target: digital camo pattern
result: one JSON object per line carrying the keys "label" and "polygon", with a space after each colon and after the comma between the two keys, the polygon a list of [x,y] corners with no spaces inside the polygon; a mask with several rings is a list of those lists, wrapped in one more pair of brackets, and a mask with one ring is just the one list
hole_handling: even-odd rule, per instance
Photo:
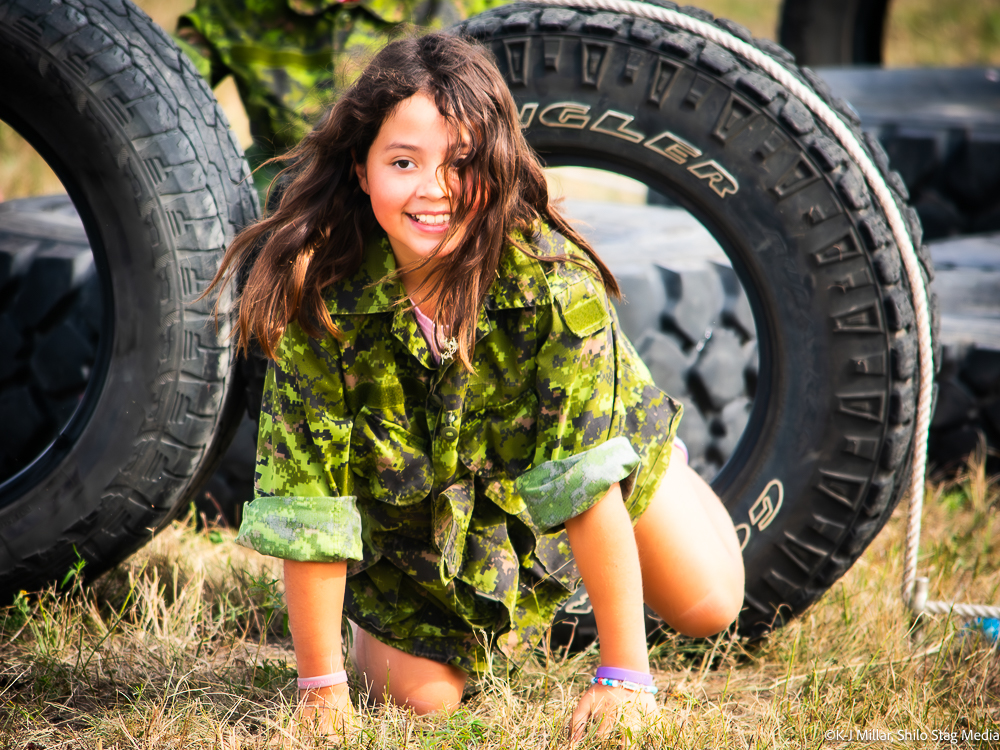
{"label": "digital camo pattern", "polygon": [[349,85],[360,72],[370,57],[408,24],[430,29],[443,28],[503,2],[499,0],[365,0],[361,2],[339,2],[335,0],[197,0],[194,8],[180,17],[178,24],[178,41],[213,88],[227,75],[233,75],[250,121],[258,162],[295,144],[312,128],[320,114],[335,100],[335,93]]}
{"label": "digital camo pattern", "polygon": [[[413,314],[401,304],[402,285],[384,277],[396,267],[385,235],[370,242],[358,272],[327,290],[328,307],[343,340],[309,338],[295,323],[286,331],[267,379],[258,448],[257,495],[270,505],[279,497],[355,498],[361,521],[362,559],[350,563],[345,608],[349,617],[374,636],[402,650],[478,672],[486,668],[486,649],[494,644],[515,663],[535,643],[579,580],[565,533],[554,526],[593,505],[613,483],[634,474],[626,505],[634,520],[647,507],[667,465],[681,407],[653,386],[648,372],[619,330],[607,296],[587,265],[537,261],[510,247],[478,320],[472,373],[448,359],[436,367]],[[533,249],[543,256],[580,252],[546,228],[534,236]],[[553,492],[518,492],[516,481],[524,474],[530,487],[550,484]],[[560,466],[568,482],[560,487]]]}
{"label": "digital camo pattern", "polygon": [[600,445],[568,458],[548,461],[527,471],[515,481],[515,488],[525,501],[530,516],[537,527],[544,529],[553,529],[593,505],[595,498],[599,499],[606,495],[615,482],[621,482],[623,498],[628,499],[640,461],[627,438],[618,436]]}
{"label": "digital camo pattern", "polygon": [[245,507],[237,543],[255,549],[264,554],[300,561],[329,561],[362,558],[361,534],[362,525],[354,497],[260,497]]}

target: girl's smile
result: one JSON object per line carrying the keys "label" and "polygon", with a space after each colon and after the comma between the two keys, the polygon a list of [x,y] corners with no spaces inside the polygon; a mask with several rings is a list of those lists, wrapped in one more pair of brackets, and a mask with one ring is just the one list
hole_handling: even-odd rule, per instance
{"label": "girl's smile", "polygon": [[[375,218],[388,235],[397,264],[401,268],[424,259],[436,250],[451,227],[451,197],[458,187],[455,179],[449,185],[444,183],[455,130],[441,114],[432,98],[421,92],[401,102],[383,124],[368,153],[365,163],[356,165],[356,171],[362,188],[370,197]],[[404,274],[404,284],[409,290],[419,285],[430,269],[425,268],[413,273]],[[452,251],[462,239],[457,233],[443,249],[443,254]]]}

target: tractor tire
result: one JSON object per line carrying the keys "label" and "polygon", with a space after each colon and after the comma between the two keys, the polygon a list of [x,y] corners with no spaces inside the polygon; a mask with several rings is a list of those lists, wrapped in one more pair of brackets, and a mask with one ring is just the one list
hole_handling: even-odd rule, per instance
{"label": "tractor tire", "polygon": [[980,449],[981,444],[988,449],[985,456],[987,472],[992,475],[1000,471],[1000,289],[1000,234],[943,240],[930,245],[936,273],[934,285],[939,297],[942,313],[940,339],[943,345],[942,367],[938,379],[938,392],[931,427],[928,455],[933,467],[951,473],[964,467],[970,455]]}
{"label": "tractor tire", "polygon": [[[142,11],[126,0],[0,0],[0,116],[36,149],[60,177],[81,223],[68,229],[63,244],[52,248],[31,237],[27,222],[7,222],[8,235],[19,230],[24,241],[16,252],[0,254],[0,333],[16,352],[0,375],[0,415],[14,415],[5,425],[5,457],[0,480],[0,598],[58,581],[82,559],[84,575],[93,578],[135,550],[188,501],[218,461],[243,412],[242,386],[233,389],[227,316],[214,325],[214,298],[198,300],[235,232],[258,216],[257,201],[243,155],[214,99],[188,59]],[[231,297],[228,289],[221,300],[224,311]],[[83,233],[92,252],[81,251]]]}
{"label": "tractor tire", "polygon": [[812,66],[881,65],[883,61],[883,41],[888,11],[889,0],[783,0],[778,34],[780,43],[794,54],[799,64]]}
{"label": "tractor tire", "polygon": [[0,204],[0,349],[6,354],[0,366],[0,422],[8,427],[0,435],[0,483],[11,478],[53,441],[75,412],[93,371],[102,323],[101,290],[90,247],[82,224],[68,196],[58,195],[10,201]]}
{"label": "tractor tire", "polygon": [[926,240],[1000,231],[1000,72],[986,68],[889,70],[841,68],[817,70],[817,74],[835,95],[851,102],[867,135],[878,140],[897,172],[920,218]]}
{"label": "tractor tire", "polygon": [[[514,94],[527,140],[549,165],[596,167],[636,178],[694,215],[716,238],[746,294],[756,333],[758,363],[753,401],[739,406],[746,411],[746,426],[712,484],[731,513],[742,545],[747,575],[745,605],[738,624],[742,634],[755,639],[808,607],[850,567],[881,528],[906,489],[912,462],[917,398],[920,391],[914,299],[881,203],[874,199],[867,180],[889,189],[899,207],[904,201],[887,169],[864,175],[832,130],[764,69],[707,38],[748,42],[808,88],[814,76],[796,69],[787,51],[707,12],[663,2],[652,5],[580,1],[569,8],[543,4],[515,4],[488,11],[461,24],[457,31],[490,47]],[[826,118],[839,118],[871,163],[885,167],[861,134],[849,109],[819,92]],[[914,245],[920,247],[919,220],[903,207]],[[931,273],[929,257],[921,255],[923,282]],[[662,331],[677,325],[663,307]],[[647,358],[658,352],[655,341],[646,348]],[[742,422],[743,415],[731,414],[732,425]]]}

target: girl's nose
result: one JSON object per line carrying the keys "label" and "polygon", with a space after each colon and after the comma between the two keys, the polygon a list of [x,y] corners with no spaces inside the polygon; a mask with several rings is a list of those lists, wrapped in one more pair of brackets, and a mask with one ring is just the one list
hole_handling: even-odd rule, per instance
{"label": "girl's nose", "polygon": [[438,200],[447,197],[448,193],[445,187],[445,177],[443,168],[440,168],[433,173],[428,172],[427,179],[423,180],[420,186],[420,197],[434,200]]}

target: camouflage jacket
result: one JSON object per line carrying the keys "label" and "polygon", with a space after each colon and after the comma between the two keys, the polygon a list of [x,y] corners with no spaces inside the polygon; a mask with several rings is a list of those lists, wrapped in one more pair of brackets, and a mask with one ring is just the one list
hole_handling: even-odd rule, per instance
{"label": "camouflage jacket", "polygon": [[[328,309],[343,338],[312,339],[296,324],[289,325],[267,374],[259,434],[255,499],[245,507],[238,542],[271,556],[308,561],[352,560],[346,606],[353,620],[402,648],[477,670],[483,658],[474,645],[459,654],[410,640],[414,633],[451,634],[484,629],[494,632],[519,631],[519,643],[539,635],[578,580],[562,524],[599,500],[619,481],[633,520],[646,508],[667,466],[682,407],[656,388],[634,349],[620,332],[608,296],[587,265],[539,261],[509,247],[478,319],[472,372],[446,358],[437,366],[412,311],[400,304],[402,285],[385,277],[396,269],[388,239],[383,235],[369,243],[359,271],[327,290]],[[532,240],[538,255],[583,254],[561,237],[544,228]],[[434,612],[419,607],[429,599],[437,603]],[[440,625],[443,611],[458,618]]]}
{"label": "camouflage jacket", "polygon": [[249,118],[259,160],[296,144],[309,131],[320,114],[334,101],[335,93],[351,83],[372,54],[408,24],[429,28],[443,28],[500,3],[505,0],[363,0],[359,2],[339,2],[335,0],[197,0],[194,8],[180,17],[176,39],[213,88],[227,75],[233,74]]}

